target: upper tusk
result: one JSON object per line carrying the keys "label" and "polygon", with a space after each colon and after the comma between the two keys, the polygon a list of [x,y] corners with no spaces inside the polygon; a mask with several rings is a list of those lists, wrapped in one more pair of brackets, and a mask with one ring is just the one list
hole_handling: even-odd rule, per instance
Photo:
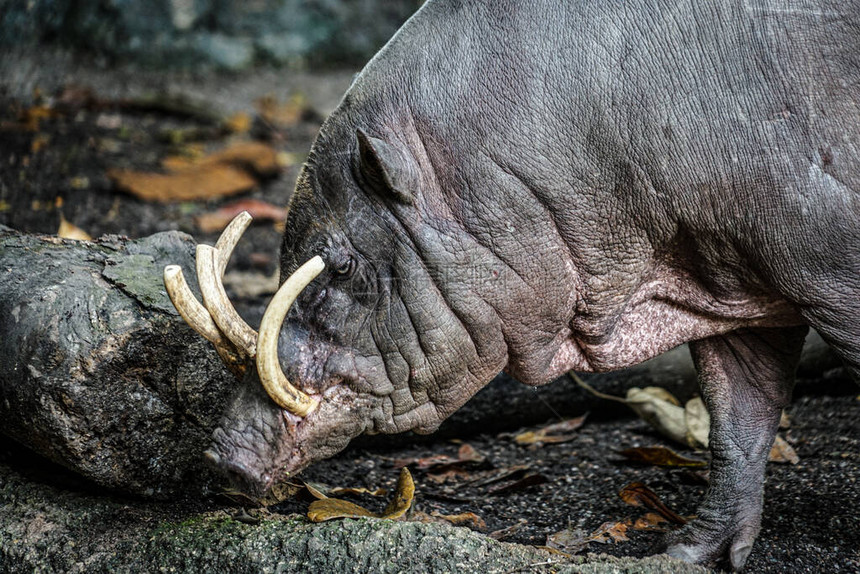
{"label": "upper tusk", "polygon": [[239,240],[251,222],[253,218],[247,211],[244,211],[233,218],[233,219],[222,232],[215,246],[218,256],[218,273],[219,279],[223,274],[231,254]]}
{"label": "upper tusk", "polygon": [[230,252],[219,253],[215,248],[207,245],[198,245],[196,255],[198,281],[206,308],[217,326],[236,347],[247,356],[253,357],[255,353],[257,334],[239,315],[229,300],[221,280],[222,266],[218,258],[229,259]]}
{"label": "upper tusk", "polygon": [[277,349],[281,327],[291,306],[300,293],[325,267],[321,256],[315,256],[300,267],[284,282],[269,304],[262,319],[257,344],[257,368],[260,379],[266,391],[276,404],[298,416],[304,417],[315,409],[318,403],[316,399],[295,388],[289,381],[280,366]]}

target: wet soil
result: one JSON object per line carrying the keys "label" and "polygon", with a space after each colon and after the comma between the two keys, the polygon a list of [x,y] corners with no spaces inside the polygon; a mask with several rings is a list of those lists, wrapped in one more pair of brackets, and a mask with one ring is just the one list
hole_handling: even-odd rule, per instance
{"label": "wet soil", "polygon": [[[254,77],[160,77],[155,85],[150,77],[109,71],[96,73],[86,67],[72,78],[41,73],[0,86],[0,223],[26,232],[56,233],[62,217],[95,236],[110,232],[135,237],[171,229],[185,230],[201,242],[214,243],[218,233],[201,233],[193,218],[239,199],[253,198],[284,206],[303,158],[323,117],[349,82],[350,72],[289,77],[267,70]],[[415,508],[426,513],[456,514],[471,511],[486,523],[483,530],[507,541],[544,545],[548,536],[568,528],[593,533],[603,524],[641,517],[646,510],[626,505],[617,494],[628,483],[643,482],[680,516],[692,515],[707,486],[703,475],[688,470],[637,465],[625,462],[617,450],[636,446],[669,445],[640,420],[598,408],[567,443],[521,447],[511,437],[521,424],[515,419],[496,426],[509,433],[483,435],[481,427],[460,430],[455,438],[416,437],[391,443],[370,440],[304,472],[303,480],[340,487],[393,488],[401,464],[411,461],[417,488]],[[769,464],[763,529],[747,567],[750,572],[860,572],[860,484],[860,404],[856,386],[810,384],[789,410],[792,426],[785,434],[800,456],[799,464]],[[296,157],[280,175],[260,182],[259,187],[238,197],[166,204],[148,203],[118,191],[105,173],[111,167],[157,170],[163,156],[186,153],[190,143],[208,151],[236,139],[262,140]],[[298,92],[306,95],[309,105],[295,123],[278,127],[256,119],[248,134],[229,134],[220,125],[228,113],[243,110],[254,116],[254,99],[268,92],[285,101]],[[235,252],[229,271],[250,271],[265,277],[276,271],[279,231],[274,223],[253,224]],[[629,529],[629,541],[588,545],[588,551],[620,555],[647,556],[660,533]],[[449,475],[419,469],[416,460],[442,454],[455,456],[465,443],[482,455],[484,461],[455,465]],[[258,323],[267,295],[245,297],[233,292],[238,309],[252,325]],[[34,459],[14,446],[0,451],[1,459],[27,467]],[[305,514],[307,501],[287,500],[269,511]],[[384,507],[386,498],[360,494],[351,499],[377,511]],[[501,481],[489,481],[495,472],[522,466],[503,490]],[[152,85],[162,97],[157,107],[127,100],[150,94]],[[26,121],[33,106],[42,106],[49,112],[34,124]],[[226,504],[221,498],[201,503],[208,508]],[[176,93],[195,106],[177,106]],[[177,134],[194,134],[192,140],[177,140]],[[532,484],[514,482],[527,475]],[[72,79],[79,87],[64,90]],[[688,453],[706,460],[704,453]]]}

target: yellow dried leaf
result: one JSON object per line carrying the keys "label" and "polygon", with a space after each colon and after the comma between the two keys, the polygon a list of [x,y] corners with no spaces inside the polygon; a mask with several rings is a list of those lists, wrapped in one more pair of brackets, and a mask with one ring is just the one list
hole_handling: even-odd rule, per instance
{"label": "yellow dried leaf", "polygon": [[396,490],[393,498],[388,505],[382,515],[381,518],[395,519],[404,515],[411,505],[413,500],[415,491],[414,482],[408,469],[404,466],[401,470]]}
{"label": "yellow dried leaf", "polygon": [[325,499],[317,500],[310,504],[307,516],[313,522],[320,522],[340,518],[344,518],[379,517],[367,509],[353,503],[342,499],[326,498]]}
{"label": "yellow dried leaf", "polygon": [[57,235],[62,238],[76,240],[92,240],[92,237],[85,231],[66,220],[62,213],[60,215],[60,223]]}
{"label": "yellow dried leaf", "polygon": [[408,469],[404,467],[401,471],[394,496],[382,514],[376,514],[354,503],[340,499],[326,498],[312,502],[309,507],[308,518],[315,523],[338,518],[353,518],[368,517],[388,519],[396,519],[402,517],[411,506],[414,496],[414,483]]}

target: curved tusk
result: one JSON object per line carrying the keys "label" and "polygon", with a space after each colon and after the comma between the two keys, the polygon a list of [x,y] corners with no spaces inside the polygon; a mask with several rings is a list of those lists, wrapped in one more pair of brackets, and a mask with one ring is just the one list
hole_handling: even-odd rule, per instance
{"label": "curved tusk", "polygon": [[230,252],[219,252],[213,247],[206,245],[197,245],[196,261],[198,281],[206,308],[217,326],[237,349],[249,357],[253,357],[255,353],[257,334],[239,315],[229,300],[221,280],[221,272],[223,268],[220,262],[220,258],[229,259]]}
{"label": "curved tusk", "polygon": [[247,211],[243,211],[235,217],[222,232],[215,246],[215,248],[218,253],[218,267],[219,277],[223,276],[223,274],[231,254],[239,240],[251,222],[253,218]]}
{"label": "curved tusk", "polygon": [[194,295],[188,285],[180,265],[169,265],[164,268],[164,283],[170,299],[184,321],[199,334],[214,345],[219,355],[230,370],[240,378],[244,375],[244,362],[230,342],[222,334],[207,311]]}
{"label": "curved tusk", "polygon": [[177,265],[169,265],[164,268],[164,283],[170,299],[184,321],[203,337],[215,345],[229,344],[229,342],[224,338],[208,312],[192,293],[184,277],[181,267]]}
{"label": "curved tusk", "polygon": [[286,377],[280,366],[277,349],[281,327],[291,306],[299,294],[325,267],[321,256],[315,256],[300,267],[284,282],[269,304],[262,319],[257,347],[257,370],[265,390],[276,404],[298,416],[304,417],[316,408],[318,401],[293,386]]}

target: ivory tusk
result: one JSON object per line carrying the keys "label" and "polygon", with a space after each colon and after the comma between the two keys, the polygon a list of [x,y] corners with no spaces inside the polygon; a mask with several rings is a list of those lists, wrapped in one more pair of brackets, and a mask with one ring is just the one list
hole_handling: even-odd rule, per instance
{"label": "ivory tusk", "polygon": [[262,319],[257,346],[257,356],[256,361],[259,377],[267,393],[276,404],[298,416],[304,417],[317,407],[318,401],[295,387],[290,383],[280,366],[277,349],[281,327],[291,306],[300,293],[325,267],[321,256],[315,256],[300,267],[281,286],[269,304]]}
{"label": "ivory tusk", "polygon": [[253,357],[255,353],[257,334],[239,315],[229,300],[221,280],[221,265],[218,258],[229,259],[230,252],[219,253],[215,248],[207,245],[197,245],[196,261],[198,280],[203,298],[203,303],[217,326],[236,348],[249,357]]}
{"label": "ivory tusk", "polygon": [[181,268],[177,265],[167,265],[164,270],[164,283],[170,299],[184,321],[194,330],[214,345],[216,351],[230,371],[240,378],[244,375],[245,368],[243,360],[229,340],[225,338],[207,311],[190,290]]}

